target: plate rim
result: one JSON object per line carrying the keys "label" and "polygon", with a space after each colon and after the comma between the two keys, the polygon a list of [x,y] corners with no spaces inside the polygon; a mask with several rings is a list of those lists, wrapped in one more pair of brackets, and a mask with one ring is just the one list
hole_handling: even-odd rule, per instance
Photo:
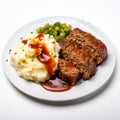
{"label": "plate rim", "polygon": [[[4,53],[5,49],[8,44],[8,43],[12,37],[13,36],[17,33],[17,32],[18,31],[25,26],[32,24],[33,24],[37,21],[40,20],[40,21],[44,19],[62,18],[73,19],[79,21],[77,22],[81,22],[88,25],[93,28],[96,29],[96,30],[101,32],[101,34],[109,41],[107,41],[109,45],[111,45],[113,50],[112,50],[114,53],[114,64],[110,74],[109,75],[108,80],[101,85],[98,89],[95,90],[98,91],[101,87],[105,85],[107,81],[109,81],[109,80],[111,77],[115,68],[116,62],[116,53],[114,47],[111,42],[107,35],[100,29],[96,26],[90,23],[85,20],[72,17],[64,16],[50,16],[52,17],[47,17],[41,18],[34,20],[33,21],[26,24],[25,24],[18,29],[16,30],[16,32],[13,33],[6,42],[5,46],[4,47],[2,55],[3,55],[2,58],[2,64],[3,70],[5,75],[12,85],[23,93],[25,93],[25,94],[35,98],[47,101],[51,101],[60,102],[73,100],[82,98],[86,96],[86,95],[79,98],[78,97],[76,98],[67,99],[61,100],[49,99],[45,98],[47,99],[37,97],[33,95],[27,93],[27,92],[20,89],[19,86],[17,86],[11,81],[9,77],[6,73],[4,65],[5,60],[4,55]],[[92,93],[96,91],[91,91],[88,95],[92,94]]]}

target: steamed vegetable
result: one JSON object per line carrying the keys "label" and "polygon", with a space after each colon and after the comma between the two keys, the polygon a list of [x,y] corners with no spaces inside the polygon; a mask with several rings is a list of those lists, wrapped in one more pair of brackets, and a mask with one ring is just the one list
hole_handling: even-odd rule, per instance
{"label": "steamed vegetable", "polygon": [[36,31],[37,33],[41,33],[53,35],[56,40],[56,41],[60,41],[61,39],[66,38],[69,33],[71,30],[72,26],[71,25],[67,25],[66,23],[57,22],[53,24],[53,25],[49,23],[46,24],[42,27],[37,28]]}

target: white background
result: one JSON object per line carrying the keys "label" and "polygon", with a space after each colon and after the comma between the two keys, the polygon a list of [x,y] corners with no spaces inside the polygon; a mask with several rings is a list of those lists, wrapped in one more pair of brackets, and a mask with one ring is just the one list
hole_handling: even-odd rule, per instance
{"label": "white background", "polygon": [[115,49],[117,56],[117,62],[115,71],[108,86],[102,91],[97,95],[85,101],[81,102],[75,102],[67,105],[63,105],[49,104],[42,101],[36,100],[29,97],[21,93],[12,86],[5,76],[2,69],[2,62],[0,62],[0,120],[53,120],[55,119],[60,120],[64,119],[75,120],[120,120],[120,74],[119,76],[120,71],[119,67],[120,65],[119,61],[120,59],[119,55],[120,51],[120,0],[62,0],[19,0],[21,1],[13,0],[0,0],[0,59],[2,59],[2,54],[5,44],[10,36],[19,28],[25,24],[30,22],[36,19],[45,17],[54,16],[69,16],[83,19],[95,25],[101,29],[107,34]]}

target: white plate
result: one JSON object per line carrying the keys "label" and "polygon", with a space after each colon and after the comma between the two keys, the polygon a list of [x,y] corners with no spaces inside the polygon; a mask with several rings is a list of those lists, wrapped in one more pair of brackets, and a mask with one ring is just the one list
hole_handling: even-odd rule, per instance
{"label": "white plate", "polygon": [[[78,19],[70,17],[51,17],[47,18],[39,19],[30,23],[26,25],[25,25],[15,32],[9,39],[5,47],[3,54],[3,60],[2,58],[3,68],[5,73],[7,77],[14,86],[24,93],[33,97],[44,100],[51,101],[65,101],[77,99],[81,99],[90,95],[101,88],[105,83],[109,81],[115,66],[115,53],[112,45],[109,40],[103,32],[98,28],[83,20]],[[106,45],[108,49],[108,57],[106,61],[101,65],[97,67],[97,71],[95,75],[88,81],[85,81],[80,84],[75,86],[71,89],[67,91],[63,92],[51,92],[44,89],[41,85],[33,83],[34,82],[29,82],[19,77],[13,67],[10,65],[9,60],[9,49],[10,49],[14,48],[20,39],[20,37],[24,36],[29,33],[36,30],[36,28],[37,28],[44,25],[46,23],[53,23],[58,21],[63,22],[70,24],[74,27],[77,27],[81,28],[81,29],[91,33],[103,41]],[[8,62],[6,62],[6,59],[8,59]]]}

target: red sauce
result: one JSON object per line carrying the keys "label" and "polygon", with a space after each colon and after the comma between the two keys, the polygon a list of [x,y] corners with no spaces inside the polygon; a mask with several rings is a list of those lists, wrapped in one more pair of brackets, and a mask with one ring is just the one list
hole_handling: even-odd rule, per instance
{"label": "red sauce", "polygon": [[42,34],[38,34],[36,38],[43,39],[44,35],[45,34],[40,33]]}
{"label": "red sauce", "polygon": [[72,86],[65,82],[59,79],[54,79],[56,80],[49,80],[43,83],[41,83],[42,87],[47,90],[49,91],[56,92],[61,92],[69,90]]}
{"label": "red sauce", "polygon": [[[29,44],[29,47],[33,48],[35,51],[37,58],[40,62],[44,64],[50,76],[54,75],[54,69],[53,69],[56,65],[56,63],[54,59],[50,54],[47,48],[45,43],[43,43],[40,41],[38,42]],[[49,91],[56,92],[61,92],[69,90],[72,86],[65,82],[57,78],[52,80],[47,80],[46,82],[42,83],[41,84],[43,88]],[[35,38],[39,38],[41,40],[43,39],[44,35],[45,34],[40,34]],[[41,50],[42,48],[42,52]]]}
{"label": "red sauce", "polygon": [[[30,47],[32,48],[35,49],[36,54],[37,58],[40,62],[44,64],[50,76],[54,74],[54,69],[56,65],[56,63],[53,57],[54,56],[51,56],[46,46],[46,44],[39,41],[39,42],[29,44],[29,48]],[[42,34],[39,34],[37,38],[39,38],[43,37]],[[40,50],[41,48],[42,50],[43,51]]]}
{"label": "red sauce", "polygon": [[22,42],[24,45],[27,44],[27,40],[22,40]]}

